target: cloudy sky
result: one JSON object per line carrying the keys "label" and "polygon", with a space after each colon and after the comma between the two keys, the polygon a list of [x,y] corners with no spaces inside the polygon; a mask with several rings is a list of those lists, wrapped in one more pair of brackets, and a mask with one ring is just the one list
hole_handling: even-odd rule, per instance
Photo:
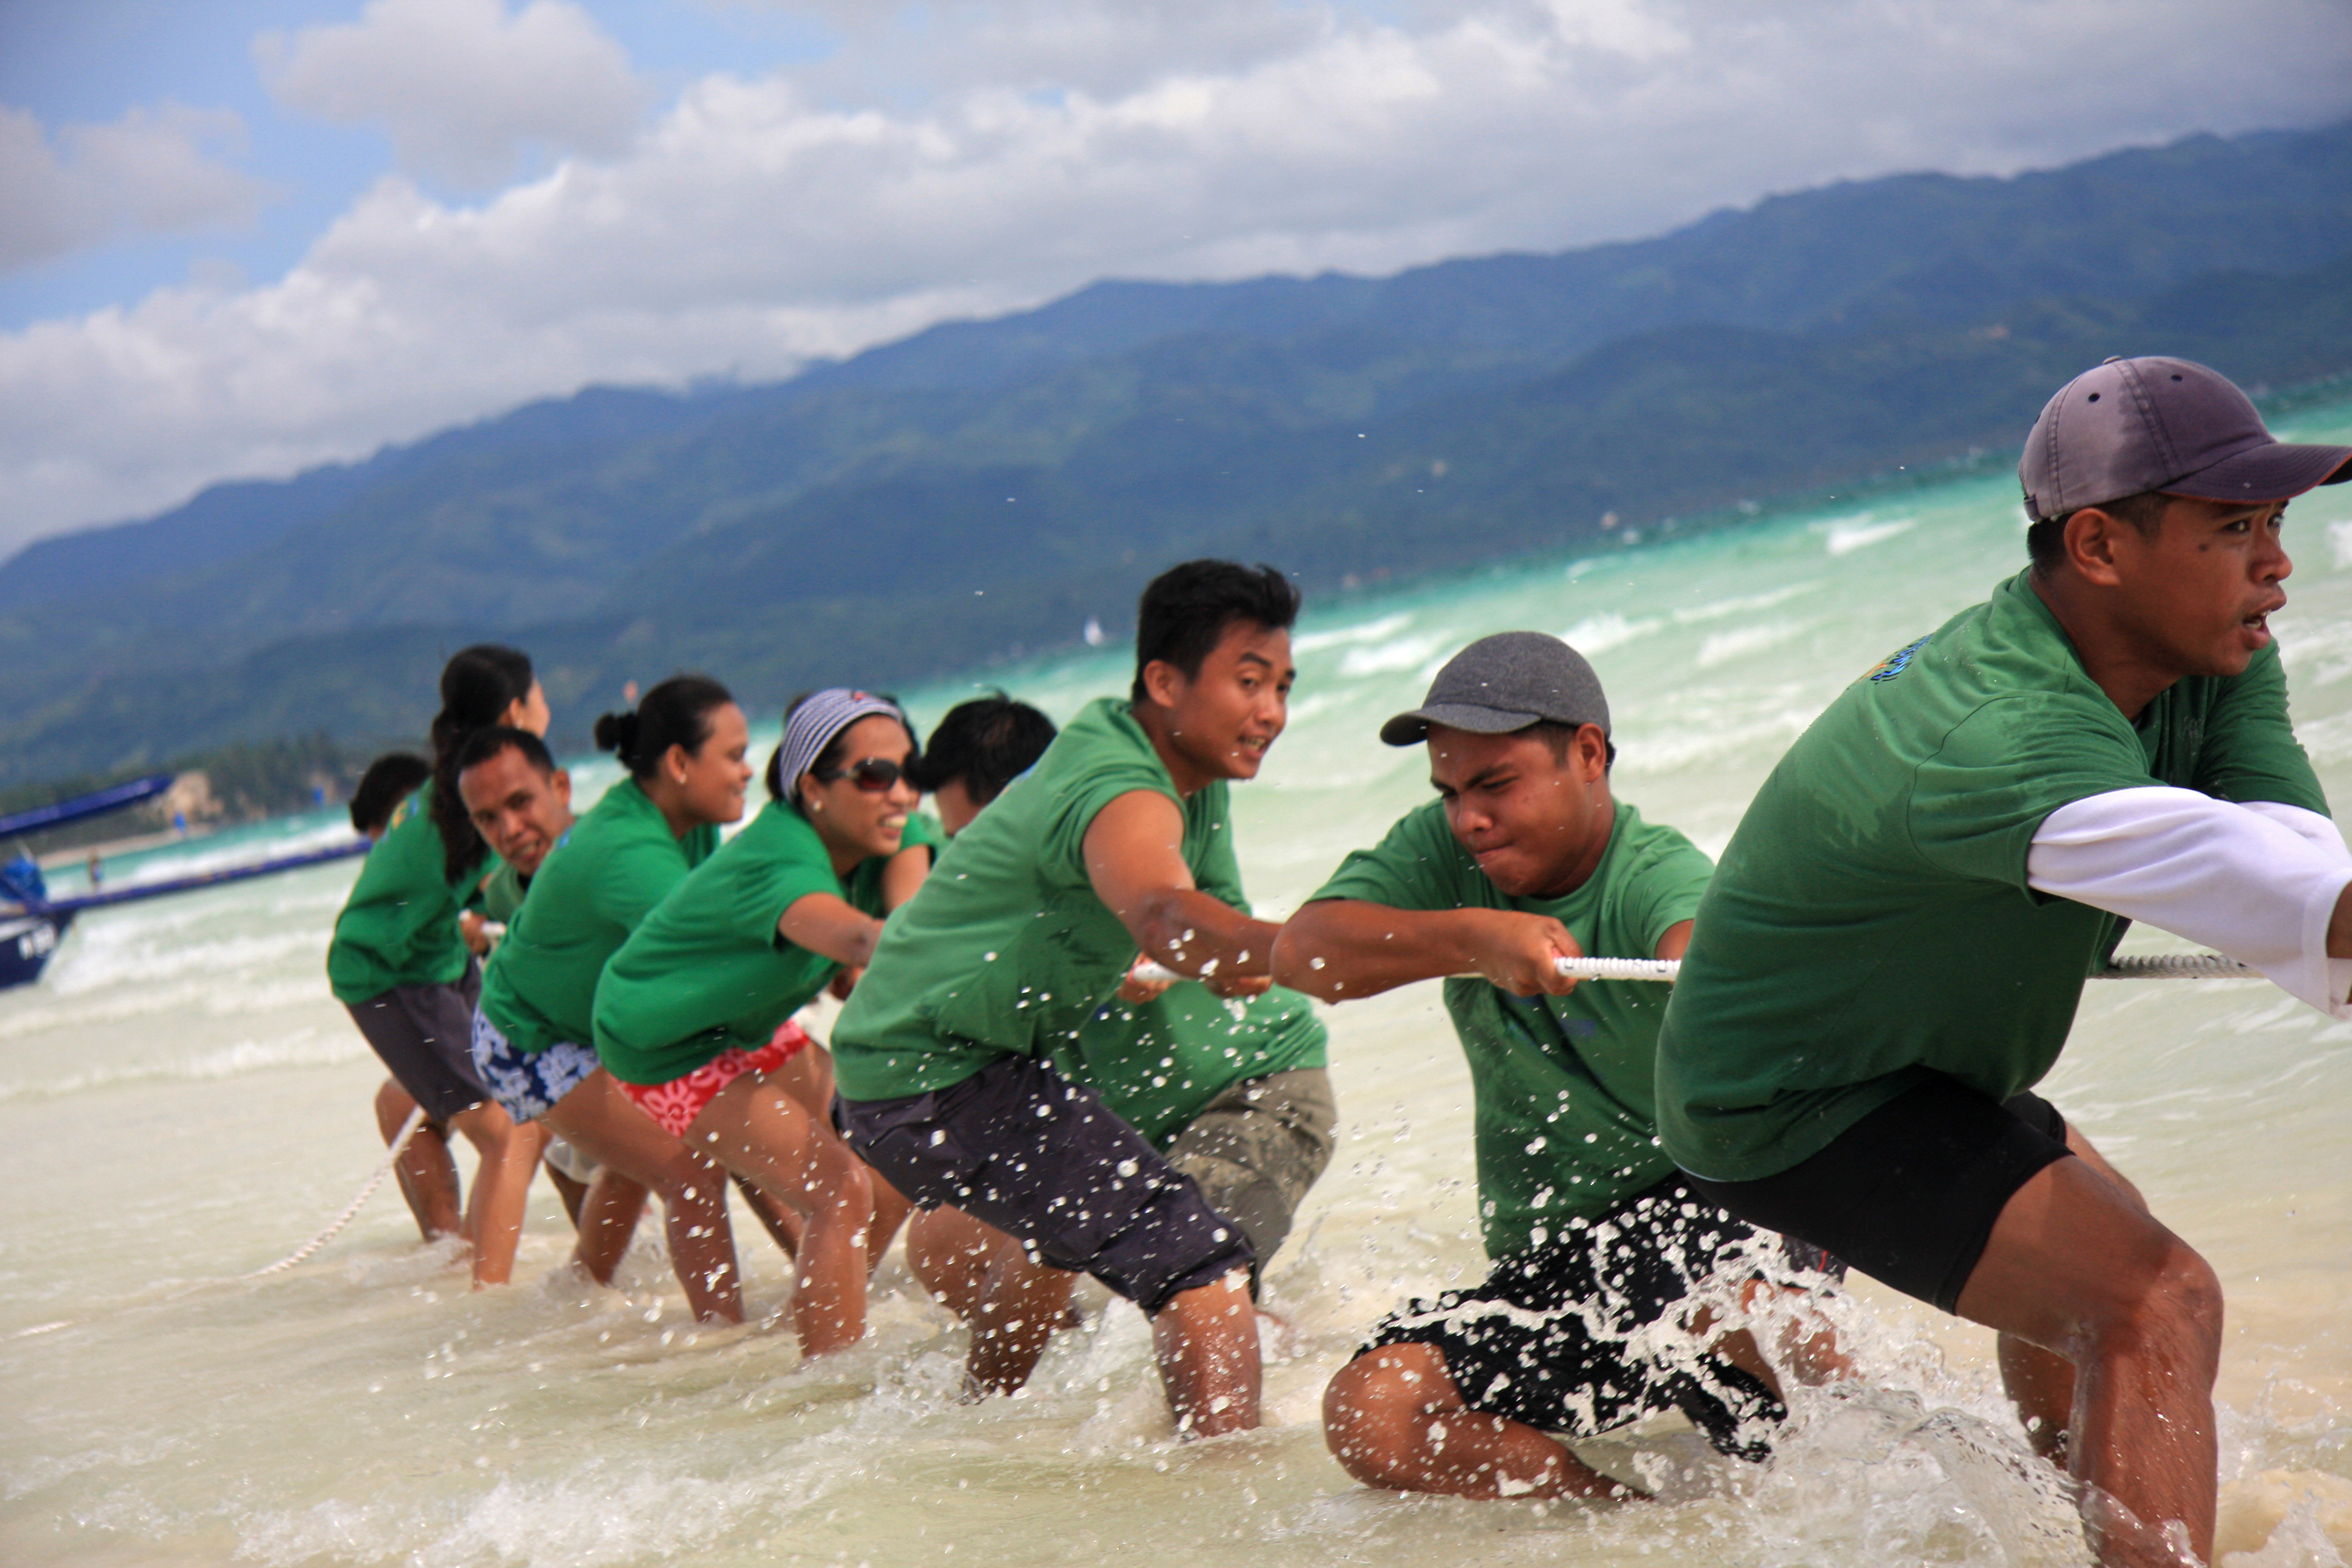
{"label": "cloudy sky", "polygon": [[2323,124],[2352,114],[2352,0],[0,0],[0,554],[42,534],[161,510],[216,478],[287,473],[586,384],[772,378],[942,319],[1031,305],[1103,276],[1193,279],[1339,268],[1377,274],[1439,258],[1638,237],[1777,191],[1906,169],[2003,174],[2188,133]]}

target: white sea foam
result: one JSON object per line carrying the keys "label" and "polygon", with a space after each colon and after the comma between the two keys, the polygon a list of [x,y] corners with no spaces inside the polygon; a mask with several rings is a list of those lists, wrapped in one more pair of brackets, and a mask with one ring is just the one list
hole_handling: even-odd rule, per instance
{"label": "white sea foam", "polygon": [[1381,640],[1392,637],[1411,626],[1414,617],[1411,613],[1397,613],[1353,626],[1298,635],[1292,641],[1294,654],[1305,654],[1339,647]]}
{"label": "white sea foam", "polygon": [[1344,679],[1414,669],[1457,646],[1462,639],[1450,630],[1405,637],[1352,648],[1342,659],[1339,673]]}
{"label": "white sea foam", "polygon": [[1632,619],[1612,610],[1580,620],[1561,634],[1561,638],[1588,658],[1643,637],[1666,624],[1663,618],[1654,616]]}
{"label": "white sea foam", "polygon": [[1827,552],[1832,557],[1840,557],[1906,533],[1916,526],[1916,520],[1911,517],[1874,522],[1865,514],[1863,518],[1830,524],[1824,529]]}
{"label": "white sea foam", "polygon": [[1770,621],[1707,635],[1703,640],[1696,659],[1697,668],[1706,669],[1769,649],[1801,633],[1805,628],[1802,624],[1786,621]]}

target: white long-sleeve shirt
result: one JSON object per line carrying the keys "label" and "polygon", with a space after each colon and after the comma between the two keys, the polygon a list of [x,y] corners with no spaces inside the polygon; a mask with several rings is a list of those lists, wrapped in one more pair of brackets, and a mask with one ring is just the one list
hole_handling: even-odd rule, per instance
{"label": "white long-sleeve shirt", "polygon": [[2028,881],[2033,889],[2163,929],[2244,962],[2290,994],[2336,1018],[2352,1018],[2352,960],[2328,958],[2326,932],[2337,901],[2352,880],[2352,856],[2333,822],[2316,813],[2280,803],[2227,803],[2189,789],[2151,785],[2089,795],[2052,811],[2033,836],[2028,857]]}

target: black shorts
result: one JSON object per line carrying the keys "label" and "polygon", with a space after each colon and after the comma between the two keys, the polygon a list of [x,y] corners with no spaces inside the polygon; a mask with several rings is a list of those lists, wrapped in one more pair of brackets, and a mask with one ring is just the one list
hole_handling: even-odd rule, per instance
{"label": "black shorts", "polygon": [[1692,1187],[1742,1219],[1814,1243],[1864,1274],[1951,1313],[2004,1206],[2027,1180],[2067,1153],[2065,1121],[2049,1102],[2029,1092],[2000,1103],[1939,1072],[1872,1112],[1808,1160],[1774,1175],[1749,1182],[1715,1182],[1685,1174]]}
{"label": "black shorts", "polygon": [[394,1079],[436,1124],[492,1097],[474,1061],[471,1047],[473,1015],[481,984],[480,968],[469,961],[466,974],[454,984],[403,985],[346,1007],[358,1027]]}
{"label": "black shorts", "polygon": [[1786,1408],[1762,1382],[1677,1333],[1645,1334],[1721,1268],[1752,1276],[1768,1260],[1774,1275],[1820,1268],[1818,1254],[1770,1258],[1780,1242],[1697,1198],[1678,1177],[1668,1177],[1595,1221],[1578,1219],[1541,1247],[1497,1260],[1481,1286],[1417,1301],[1384,1321],[1363,1354],[1385,1345],[1423,1343],[1441,1352],[1449,1375],[1469,1408],[1549,1431],[1591,1437],[1654,1413],[1679,1408],[1720,1452],[1759,1460],[1769,1456],[1769,1430],[1786,1418]]}
{"label": "black shorts", "polygon": [[872,1101],[834,1100],[834,1122],[854,1151],[914,1203],[927,1209],[950,1205],[1018,1238],[1038,1262],[1088,1274],[1152,1314],[1181,1292],[1251,1268],[1255,1256],[1240,1226],[1213,1210],[1192,1179],[1174,1170],[1133,1127],[1103,1107],[1095,1089],[1066,1080],[1047,1063],[1018,1056],[1003,1058],[961,1082],[925,1094]]}

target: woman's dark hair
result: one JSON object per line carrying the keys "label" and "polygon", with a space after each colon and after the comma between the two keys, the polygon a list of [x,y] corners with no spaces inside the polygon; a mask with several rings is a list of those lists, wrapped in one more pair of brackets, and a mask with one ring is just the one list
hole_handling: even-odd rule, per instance
{"label": "woman's dark hair", "polygon": [[497,724],[472,731],[457,751],[452,773],[455,778],[511,749],[521,753],[525,763],[546,777],[557,773],[557,763],[541,739],[527,731]]}
{"label": "woman's dark hair", "polygon": [[1232,622],[1244,621],[1268,630],[1286,630],[1294,624],[1300,604],[1299,591],[1277,569],[1263,563],[1253,569],[1230,561],[1205,559],[1179,563],[1151,581],[1140,597],[1138,617],[1136,675],[1130,696],[1138,703],[1148,700],[1142,671],[1154,660],[1168,662],[1189,678],[1196,677],[1206,656],[1214,649]]}
{"label": "woman's dark hair", "polygon": [[613,752],[635,779],[642,781],[656,777],[661,761],[674,744],[691,755],[697,755],[712,732],[711,713],[734,700],[726,688],[712,679],[696,674],[677,674],[645,692],[635,710],[604,714],[594,722],[593,740],[599,749]]}
{"label": "woman's dark hair", "polygon": [[385,827],[399,805],[432,777],[433,766],[426,759],[409,752],[391,752],[376,758],[365,770],[349,802],[349,813],[353,829],[364,836]]}
{"label": "woman's dark hair", "polygon": [[[764,784],[771,799],[780,802],[792,801],[792,787],[797,781],[782,777],[783,752],[781,742],[769,759],[764,774]],[[822,773],[839,768],[845,761],[848,731],[856,726],[854,722],[845,726],[830,739],[810,765],[809,772]],[[820,694],[816,691],[804,691],[795,694],[785,707],[785,723],[788,730],[793,714],[812,698]],[[883,700],[897,704],[897,699],[890,693],[878,693]],[[916,739],[910,726],[908,731],[910,742]]]}
{"label": "woman's dark hair", "polygon": [[457,754],[473,731],[499,724],[510,705],[529,696],[535,680],[530,658],[520,651],[498,645],[478,645],[460,650],[446,666],[439,683],[443,707],[432,723],[435,786],[431,798],[432,817],[444,843],[446,878],[453,883],[488,853],[473,825],[457,791]]}
{"label": "woman's dark hair", "polygon": [[931,794],[946,784],[960,781],[976,806],[992,802],[1008,784],[1033,766],[1055,737],[1055,727],[1045,713],[998,690],[954,707],[934,729],[908,776],[918,789]]}

